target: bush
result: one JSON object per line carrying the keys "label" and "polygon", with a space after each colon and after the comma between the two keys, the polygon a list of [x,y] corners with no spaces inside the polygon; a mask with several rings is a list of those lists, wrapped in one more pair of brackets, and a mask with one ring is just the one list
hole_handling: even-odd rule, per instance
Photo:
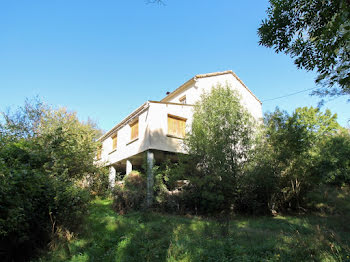
{"label": "bush", "polygon": [[72,231],[77,230],[84,216],[89,197],[88,192],[76,187],[72,184],[48,176],[44,173],[26,168],[21,169],[19,168],[15,169],[11,168],[9,173],[1,173],[0,192],[0,253],[1,261],[25,261],[35,254],[35,250],[46,245],[52,239],[58,227]]}
{"label": "bush", "polygon": [[350,214],[350,187],[348,186],[340,187],[332,185],[326,185],[322,185],[318,187],[307,193],[306,197],[307,203],[307,208],[312,211],[314,211],[323,215],[338,215],[343,217],[346,219]]}
{"label": "bush", "polygon": [[114,197],[113,205],[114,209],[118,212],[122,214],[126,213],[132,210],[139,210],[143,208],[145,203],[146,195],[146,180],[144,175],[137,171],[133,171],[129,174],[123,178],[124,183],[120,185],[117,184],[113,190],[113,199]]}
{"label": "bush", "polygon": [[[333,137],[340,128],[336,120],[336,115],[332,115],[330,111],[322,112],[316,108],[305,108],[298,108],[291,115],[278,109],[271,113],[265,115],[265,125],[262,136],[257,144],[248,164],[243,179],[240,201],[238,206],[242,210],[251,210],[248,212],[254,212],[254,207],[259,212],[291,209],[294,210],[302,210],[306,205],[306,194],[322,183],[323,177],[320,165],[322,157],[322,142]],[[329,164],[328,169],[323,169],[328,175],[333,168]]]}
{"label": "bush", "polygon": [[90,198],[89,192],[77,185],[91,173],[98,172],[99,168],[94,166],[93,162],[97,145],[95,141],[99,133],[92,123],[83,123],[78,120],[75,114],[62,109],[56,110],[46,107],[40,102],[33,104],[27,102],[24,107],[19,109],[15,114],[3,113],[4,121],[0,122],[0,261],[27,261],[35,254],[38,249],[46,246],[57,235],[58,231],[76,231],[85,215],[87,205]]}
{"label": "bush", "polygon": [[321,176],[324,183],[339,186],[350,185],[350,136],[349,132],[344,131],[340,133],[326,138],[322,142],[320,147],[320,151],[319,160],[315,168],[317,173]]}
{"label": "bush", "polygon": [[75,186],[73,183],[67,182],[63,182],[56,179],[52,181],[52,197],[49,202],[50,220],[59,226],[70,231],[76,231],[79,227],[86,213],[88,203],[90,199],[90,195],[88,191]]}
{"label": "bush", "polygon": [[48,197],[45,193],[49,185],[44,176],[40,173],[29,172],[24,169],[20,170],[12,170],[12,174],[6,173],[1,173],[0,186],[0,254],[1,261],[23,261],[33,253],[33,249],[43,245],[49,241],[50,237],[51,228],[48,211]]}
{"label": "bush", "polygon": [[[154,208],[158,209],[158,210],[170,213],[175,213],[177,214],[192,210],[186,202],[189,197],[185,194],[187,193],[188,181],[183,179],[183,165],[176,163],[171,163],[170,161],[166,161],[159,167],[154,167],[155,178],[154,189],[155,199]],[[179,155],[180,159],[182,157]]]}
{"label": "bush", "polygon": [[[241,110],[238,103],[227,90],[220,90],[221,94],[226,94],[224,99],[218,94],[204,98],[210,110],[206,111],[206,107],[196,107],[192,129],[186,141],[190,154],[184,157],[177,168],[178,172],[178,179],[190,179],[190,184],[177,202],[183,205],[188,209],[208,214],[214,212],[234,210],[238,212],[254,214],[264,214],[277,211],[294,210],[304,210],[308,205],[307,194],[323,183],[338,185],[345,185],[349,183],[349,177],[350,134],[345,132],[339,133],[342,129],[336,121],[336,115],[331,114],[329,110],[322,112],[316,108],[297,108],[291,115],[278,109],[265,116],[265,124],[260,135],[255,131],[254,143],[249,130],[242,129],[242,134],[238,136],[240,128],[233,130],[237,124],[245,125],[236,120],[230,113],[234,114],[235,110]],[[240,139],[244,140],[246,150],[237,150],[236,144],[229,140],[238,137],[234,142],[239,143]],[[228,113],[229,104],[234,108]],[[173,201],[163,197],[163,201]],[[248,147],[254,145],[250,151]],[[244,126],[249,128],[249,123]]]}
{"label": "bush", "polygon": [[110,196],[111,193],[109,187],[109,171],[107,167],[101,167],[96,172],[89,175],[84,182],[83,185],[85,187],[90,191],[92,195],[96,196],[105,197]]}
{"label": "bush", "polygon": [[249,152],[252,148],[253,130],[254,122],[251,116],[247,111],[240,103],[240,96],[228,86],[225,87],[219,86],[213,88],[209,94],[202,95],[201,99],[195,106],[191,131],[187,136],[185,140],[185,145],[188,152],[187,167],[190,169],[186,171],[184,178],[189,180],[191,185],[191,194],[198,208],[201,212],[210,213],[221,211],[230,211],[238,196],[239,180],[243,173],[243,169],[248,157]]}
{"label": "bush", "polygon": [[275,167],[271,166],[268,149],[263,150],[251,157],[249,164],[246,166],[245,175],[241,177],[237,200],[235,203],[235,211],[247,214],[268,214],[278,206],[276,198],[279,192],[278,177],[274,171]]}

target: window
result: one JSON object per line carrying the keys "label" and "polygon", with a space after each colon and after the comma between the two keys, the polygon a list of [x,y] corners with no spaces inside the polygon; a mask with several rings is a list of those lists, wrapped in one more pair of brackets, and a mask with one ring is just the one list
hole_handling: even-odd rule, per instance
{"label": "window", "polygon": [[117,147],[117,134],[115,134],[112,138],[113,143],[112,150],[115,150]]}
{"label": "window", "polygon": [[174,136],[176,137],[183,138],[185,135],[186,119],[181,117],[170,115],[168,115],[168,135]]}
{"label": "window", "polygon": [[181,104],[186,104],[186,95],[184,96],[179,99],[179,100]]}
{"label": "window", "polygon": [[102,150],[102,146],[99,146],[97,150],[97,160],[100,160],[101,158]]}
{"label": "window", "polygon": [[130,124],[131,132],[131,140],[133,140],[137,138],[138,138],[139,132],[139,121],[138,120],[134,121],[134,122]]}

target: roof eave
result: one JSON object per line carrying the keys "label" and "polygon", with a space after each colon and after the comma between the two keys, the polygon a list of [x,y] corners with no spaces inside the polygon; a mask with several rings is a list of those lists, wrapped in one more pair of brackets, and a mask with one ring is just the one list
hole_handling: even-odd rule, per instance
{"label": "roof eave", "polygon": [[254,94],[244,83],[232,70],[226,70],[226,71],[210,73],[206,74],[199,74],[195,76],[176,89],[161,100],[159,101],[162,102],[166,102],[164,101],[170,99],[174,96],[179,93],[189,85],[189,84],[194,83],[198,80],[196,79],[203,78],[217,76],[227,74],[232,74],[255,99],[262,105],[262,103]]}
{"label": "roof eave", "polygon": [[149,102],[150,101],[147,101],[139,107],[130,114],[120,122],[107,132],[99,138],[98,139],[97,141],[102,141],[104,140],[112,134],[119,129],[119,127],[123,126],[123,125],[128,123],[132,118],[136,117],[141,113],[148,108]]}
{"label": "roof eave", "polygon": [[196,82],[196,77],[193,77],[176,89],[161,100],[159,101],[161,102],[165,102],[165,100],[167,100],[174,96],[180,92],[185,88],[189,86],[191,84]]}

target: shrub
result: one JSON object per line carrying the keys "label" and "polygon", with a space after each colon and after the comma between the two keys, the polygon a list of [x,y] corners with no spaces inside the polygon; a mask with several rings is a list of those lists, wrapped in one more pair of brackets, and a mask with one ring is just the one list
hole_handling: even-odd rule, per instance
{"label": "shrub", "polygon": [[28,261],[39,248],[46,246],[60,230],[70,231],[77,230],[85,214],[89,198],[89,193],[77,185],[80,180],[85,179],[89,173],[97,172],[98,168],[93,165],[93,161],[97,144],[94,140],[98,136],[99,132],[91,122],[83,123],[78,120],[75,114],[62,109],[57,110],[44,106],[40,101],[33,105],[28,102],[14,114],[3,113],[4,121],[0,121],[0,261]]}
{"label": "shrub", "polygon": [[[186,200],[190,198],[186,195],[187,191],[186,190],[188,186],[188,181],[183,179],[183,171],[182,169],[184,166],[177,163],[171,163],[170,161],[166,161],[159,167],[156,166],[154,169],[155,177],[154,189],[155,199],[154,208],[158,209],[158,210],[170,213],[182,213],[193,210],[187,205]],[[178,156],[181,158],[181,155]]]}
{"label": "shrub", "polygon": [[195,106],[191,131],[185,140],[185,145],[189,154],[187,161],[189,170],[185,171],[185,179],[189,179],[191,186],[191,195],[198,205],[200,211],[205,212],[230,211],[237,198],[240,177],[243,175],[243,169],[252,146],[253,130],[254,123],[252,118],[245,108],[240,103],[240,96],[228,86],[224,87],[219,85],[212,89],[211,93],[202,95],[201,99]]}
{"label": "shrub", "polygon": [[96,172],[89,175],[88,175],[86,179],[83,184],[85,184],[83,186],[87,188],[91,193],[93,195],[97,196],[106,197],[110,195],[111,193],[109,187],[109,171],[107,167],[100,167]]}
{"label": "shrub", "polygon": [[113,205],[114,209],[121,214],[126,213],[132,210],[139,210],[143,208],[145,203],[146,195],[146,180],[143,174],[137,171],[132,171],[131,173],[125,176],[123,180],[124,184],[120,185],[116,185],[113,191],[113,199],[114,197]]}
{"label": "shrub", "polygon": [[350,213],[350,187],[348,186],[341,187],[325,184],[318,187],[307,193],[306,197],[307,203],[307,209],[318,212],[324,215],[340,215],[345,219],[349,217]]}
{"label": "shrub", "polygon": [[338,134],[328,137],[327,137],[321,142],[319,158],[317,165],[315,168],[317,173],[321,176],[324,183],[339,186],[350,185],[350,136],[349,132],[343,131]]}
{"label": "shrub", "polygon": [[240,180],[237,200],[235,203],[235,211],[248,214],[268,214],[277,208],[276,203],[276,197],[279,191],[278,177],[276,171],[276,169],[271,160],[271,153],[268,147],[263,146],[264,144],[262,143],[256,146],[254,154],[250,156],[250,161],[247,163],[244,174]]}
{"label": "shrub", "polygon": [[27,167],[18,168],[9,168],[8,171],[1,169],[0,196],[0,253],[1,261],[25,261],[30,257],[34,255],[37,249],[47,244],[55,234],[58,227],[64,228],[70,231],[77,230],[85,214],[86,206],[89,199],[89,193],[67,182],[59,180],[53,177],[49,177],[43,172],[32,170]]}
{"label": "shrub", "polygon": [[[282,210],[288,209],[299,210],[306,206],[305,197],[307,193],[322,182],[322,176],[318,167],[321,154],[321,142],[330,138],[341,128],[336,121],[336,115],[332,115],[329,110],[322,112],[316,108],[305,108],[298,108],[290,115],[286,112],[281,111],[277,108],[275,112],[265,115],[265,126],[262,138],[255,148],[253,155],[250,156],[250,160],[246,170],[246,174],[243,180],[240,201],[241,209],[246,210],[250,210],[254,207],[263,212],[267,210]],[[330,171],[325,169],[326,174]]]}
{"label": "shrub", "polygon": [[[304,210],[307,204],[306,194],[322,183],[328,183],[342,185],[349,183],[349,169],[350,141],[348,133],[337,134],[341,128],[336,120],[336,115],[331,114],[329,110],[322,112],[316,108],[297,108],[291,115],[278,109],[265,116],[265,124],[260,135],[256,131],[253,140],[249,118],[244,122],[236,121],[235,117],[243,113],[235,97],[227,90],[220,90],[220,94],[215,94],[215,88],[214,93],[203,98],[207,109],[197,105],[191,132],[186,140],[186,144],[190,154],[185,157],[185,161],[180,162],[182,179],[189,179],[191,183],[182,195],[182,204],[193,211],[197,209],[204,213],[233,210],[244,213],[258,214],[281,210]],[[244,128],[235,128],[239,124]],[[225,99],[219,96],[224,93]],[[239,146],[237,151],[237,144],[246,146]]]}
{"label": "shrub", "polygon": [[54,223],[63,228],[72,231],[76,231],[79,227],[85,214],[90,199],[90,195],[88,191],[75,186],[73,183],[67,182],[63,182],[56,179],[52,181],[52,198],[49,202],[50,220]]}

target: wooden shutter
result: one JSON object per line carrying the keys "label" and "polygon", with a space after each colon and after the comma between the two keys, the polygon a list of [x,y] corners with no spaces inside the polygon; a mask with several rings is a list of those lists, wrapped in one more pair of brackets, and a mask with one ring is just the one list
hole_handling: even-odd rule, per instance
{"label": "wooden shutter", "polygon": [[187,103],[186,99],[186,95],[182,97],[179,99],[179,100],[181,104],[186,104]]}
{"label": "wooden shutter", "polygon": [[102,146],[99,146],[97,150],[97,160],[100,160],[101,158],[102,150]]}
{"label": "wooden shutter", "polygon": [[171,115],[168,115],[168,134],[174,136],[178,137],[183,138],[185,135],[186,119],[184,118],[179,117]]}
{"label": "wooden shutter", "polygon": [[137,138],[138,138],[139,132],[139,124],[138,120],[136,121],[131,124],[130,123],[131,133],[131,140],[133,140]]}
{"label": "wooden shutter", "polygon": [[113,148],[111,149],[115,150],[117,147],[117,134],[116,134],[112,137],[113,143]]}

